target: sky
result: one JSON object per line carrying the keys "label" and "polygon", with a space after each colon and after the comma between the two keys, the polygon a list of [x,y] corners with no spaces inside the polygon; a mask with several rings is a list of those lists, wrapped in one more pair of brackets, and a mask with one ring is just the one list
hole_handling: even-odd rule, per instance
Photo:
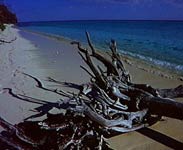
{"label": "sky", "polygon": [[183,0],[4,0],[5,2],[11,9],[17,15],[19,22],[36,21],[41,21],[64,20],[183,20]]}

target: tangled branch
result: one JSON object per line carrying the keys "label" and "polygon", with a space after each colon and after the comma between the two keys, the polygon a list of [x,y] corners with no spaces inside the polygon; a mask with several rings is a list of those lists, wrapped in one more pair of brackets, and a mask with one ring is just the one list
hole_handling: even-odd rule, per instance
{"label": "tangled branch", "polygon": [[[7,130],[6,137],[4,134],[0,134],[0,140],[7,145],[16,149],[34,149],[38,150],[43,149],[51,149],[55,150],[68,149],[111,149],[104,138],[110,137],[117,133],[122,133],[134,131],[146,127],[150,126],[160,120],[162,116],[172,117],[173,118],[183,120],[183,103],[177,102],[171,98],[183,97],[183,86],[181,85],[173,89],[157,89],[145,84],[134,84],[124,66],[120,55],[117,51],[117,43],[112,39],[109,46],[111,50],[111,58],[106,58],[94,48],[88,33],[86,33],[88,44],[90,49],[83,48],[80,42],[75,41],[70,43],[77,46],[79,54],[84,61],[88,66],[90,70],[88,70],[82,66],[81,66],[91,77],[91,82],[81,85],[76,85],[72,83],[63,83],[51,78],[48,78],[47,82],[52,82],[69,86],[79,89],[79,93],[76,94],[63,91],[59,89],[52,89],[45,87],[41,81],[34,76],[24,73],[22,73],[35,81],[38,88],[69,98],[70,99],[64,100],[62,99],[56,102],[50,102],[14,93],[12,89],[6,88],[6,89],[10,95],[24,101],[35,103],[42,106],[34,109],[38,112],[38,115],[33,115],[25,120],[28,120],[13,126],[2,118],[0,118],[0,125]],[[49,110],[55,108],[66,111],[55,115],[50,114]],[[28,119],[42,116],[43,115],[47,115],[47,119],[40,121],[32,121]],[[93,60],[93,58],[102,63],[105,67],[96,66]],[[30,135],[29,130],[34,131]],[[10,140],[7,139],[11,136]]]}

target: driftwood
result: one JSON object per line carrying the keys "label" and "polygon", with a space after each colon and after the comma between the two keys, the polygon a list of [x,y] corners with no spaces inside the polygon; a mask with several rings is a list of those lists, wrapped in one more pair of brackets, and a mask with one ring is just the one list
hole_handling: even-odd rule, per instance
{"label": "driftwood", "polygon": [[[37,150],[42,149],[51,149],[55,150],[68,149],[110,149],[108,144],[106,142],[105,138],[110,137],[118,133],[123,133],[133,131],[150,126],[158,121],[160,121],[162,116],[172,117],[173,118],[183,120],[183,103],[177,102],[171,98],[183,97],[183,86],[181,85],[173,89],[155,89],[148,85],[144,84],[135,84],[131,81],[129,73],[125,69],[121,57],[117,51],[116,41],[112,40],[109,46],[111,50],[111,57],[107,58],[105,57],[95,49],[91,41],[88,33],[86,33],[88,43],[90,50],[83,48],[79,42],[75,41],[70,44],[77,45],[79,54],[91,71],[83,66],[81,66],[91,77],[91,82],[81,85],[76,85],[72,83],[63,83],[51,78],[47,78],[49,82],[53,82],[59,84],[63,84],[74,88],[78,88],[80,92],[76,94],[67,92],[57,89],[50,89],[44,86],[40,80],[33,76],[25,73],[23,73],[35,81],[38,88],[69,98],[66,100],[61,100],[58,102],[49,102],[18,94],[13,92],[13,89],[6,88],[5,90],[11,95],[18,99],[42,105],[35,109],[38,113],[38,115],[31,116],[23,122],[13,126],[2,118],[0,118],[0,125],[6,129],[6,134],[0,133],[0,140],[6,148],[19,149],[33,149]],[[66,111],[56,115],[49,114],[49,110],[55,107]],[[29,119],[41,116],[47,114],[47,119],[40,121],[31,121]],[[93,57],[104,65],[104,67],[94,65]],[[31,134],[28,132],[31,130]]]}

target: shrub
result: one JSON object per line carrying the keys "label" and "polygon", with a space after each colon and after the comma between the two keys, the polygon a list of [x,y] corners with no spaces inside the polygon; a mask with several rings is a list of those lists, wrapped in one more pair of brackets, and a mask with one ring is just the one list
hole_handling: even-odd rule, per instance
{"label": "shrub", "polygon": [[0,30],[3,31],[7,28],[6,27],[4,24],[0,24]]}

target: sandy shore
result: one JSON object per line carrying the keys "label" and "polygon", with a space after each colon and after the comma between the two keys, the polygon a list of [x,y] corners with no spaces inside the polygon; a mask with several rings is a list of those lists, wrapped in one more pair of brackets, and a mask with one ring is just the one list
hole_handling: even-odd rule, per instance
{"label": "sandy shore", "polygon": [[38,69],[38,65],[33,61],[34,57],[37,57],[30,51],[36,50],[36,49],[33,44],[29,41],[23,38],[19,35],[19,30],[8,26],[5,31],[0,34],[0,38],[9,41],[13,39],[17,39],[10,43],[2,43],[0,46],[0,57],[1,55],[0,62],[1,62],[0,67],[0,77],[1,75],[0,82],[1,86],[0,103],[0,113],[2,117],[7,118],[10,122],[15,123],[19,122],[20,121],[29,114],[29,109],[31,108],[30,104],[19,101],[15,99],[8,95],[6,91],[2,90],[2,88],[11,88],[16,92],[23,94],[26,90],[31,89],[33,88],[27,80],[21,73],[22,72],[28,72],[28,71],[36,73],[39,72],[39,75],[43,74],[45,74],[41,72],[43,71]]}
{"label": "sandy shore", "polygon": [[36,84],[33,80],[26,76],[22,74],[22,72],[33,75],[42,80],[46,79],[47,75],[47,70],[41,67],[39,61],[40,57],[36,54],[39,49],[30,41],[22,37],[19,30],[9,26],[4,32],[0,34],[0,38],[7,41],[11,41],[13,39],[17,39],[10,43],[2,43],[0,46],[0,75],[1,76],[0,81],[0,111],[1,117],[6,118],[10,122],[14,124],[19,122],[36,112],[29,111],[38,105],[22,101],[17,99],[8,94],[8,90],[3,90],[3,88],[12,88],[14,93],[30,96],[36,98],[44,99],[50,101],[59,98],[52,94],[47,94],[47,92],[40,90],[36,89]]}
{"label": "sandy shore", "polygon": [[[80,67],[83,63],[77,52],[76,48],[72,46],[66,41],[61,41],[45,36],[18,30],[9,26],[4,33],[0,33],[0,37],[6,40],[10,40],[15,38],[17,39],[10,44],[5,43],[0,45],[0,88],[1,92],[0,97],[0,114],[10,122],[14,124],[19,122],[35,112],[29,111],[38,105],[18,100],[9,95],[3,88],[12,88],[16,93],[23,94],[36,98],[43,99],[49,101],[58,101],[60,98],[55,95],[37,88],[33,80],[22,74],[24,72],[33,75],[42,80],[46,87],[61,88],[56,85],[45,81],[46,77],[51,77],[60,81],[67,81],[78,84],[84,83],[89,81],[89,77]],[[144,134],[144,131],[134,132],[117,136],[109,139],[109,142],[113,148],[119,150],[123,149],[127,150],[142,149],[160,149],[165,150],[175,148],[172,144],[175,145],[180,142],[183,142],[183,122],[181,121],[169,118],[165,118],[165,121],[160,122],[152,126]],[[179,80],[180,76],[168,72],[146,64],[129,58],[125,58],[126,62],[125,64],[126,68],[131,74],[133,82],[138,83],[146,83],[158,88],[168,88],[175,87],[183,83],[183,82]],[[61,87],[62,89],[66,89],[66,87]],[[164,77],[163,74],[167,74]]]}

